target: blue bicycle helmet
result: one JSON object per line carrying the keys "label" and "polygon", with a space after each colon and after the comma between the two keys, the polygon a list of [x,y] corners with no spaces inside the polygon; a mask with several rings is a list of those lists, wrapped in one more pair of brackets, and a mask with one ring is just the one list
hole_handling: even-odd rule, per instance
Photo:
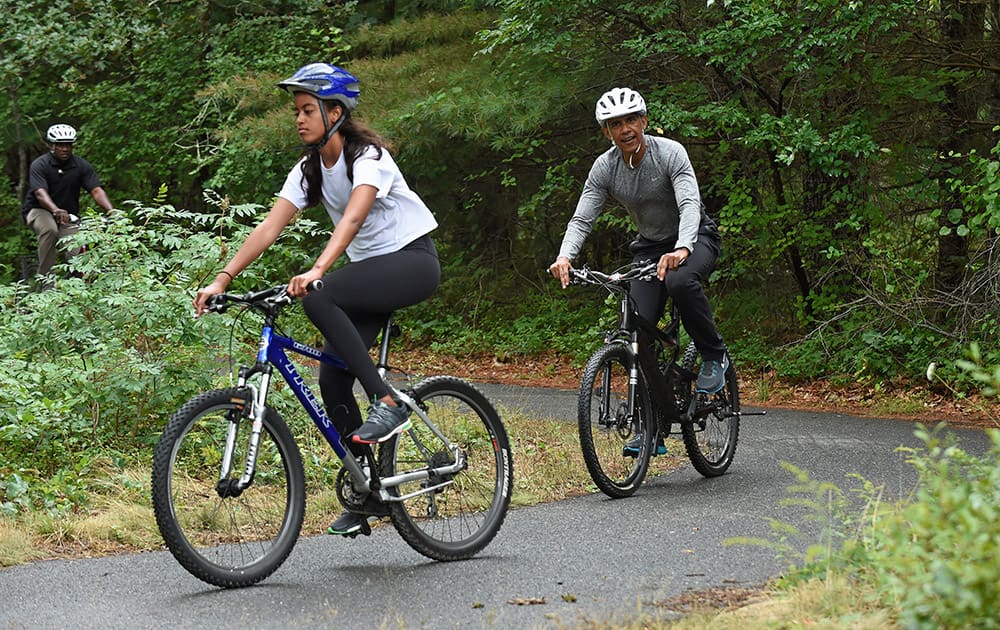
{"label": "blue bicycle helmet", "polygon": [[359,80],[348,72],[336,66],[324,63],[313,63],[302,67],[290,77],[279,83],[278,86],[294,93],[299,91],[314,95],[321,100],[335,100],[341,103],[350,111],[357,107],[360,93],[359,86]]}

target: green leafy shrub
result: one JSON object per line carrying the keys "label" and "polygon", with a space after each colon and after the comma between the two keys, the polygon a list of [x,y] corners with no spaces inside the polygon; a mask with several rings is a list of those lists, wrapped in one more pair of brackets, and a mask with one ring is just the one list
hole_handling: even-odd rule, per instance
{"label": "green leafy shrub", "polygon": [[988,430],[992,448],[982,457],[972,456],[937,434],[921,428],[916,434],[924,443],[923,449],[906,449],[908,461],[918,472],[920,483],[913,499],[886,512],[859,543],[859,554],[867,560],[859,572],[877,583],[884,603],[898,609],[903,626],[914,628],[1000,627],[1000,622],[995,613],[1000,602],[1000,570],[995,561],[1000,549],[1000,510],[995,499],[1000,493],[1000,431]]}
{"label": "green leafy shrub", "polygon": [[[85,501],[90,481],[88,463],[99,453],[131,454],[146,451],[154,444],[164,423],[183,401],[198,392],[218,385],[231,374],[227,356],[231,319],[219,317],[192,318],[193,292],[229,258],[228,242],[240,243],[261,209],[257,206],[230,206],[217,199],[219,212],[208,214],[191,213],[164,206],[154,208],[137,205],[103,221],[91,216],[76,240],[88,250],[72,260],[69,270],[76,276],[57,280],[55,290],[35,293],[22,283],[0,287],[0,381],[0,438],[4,445],[0,461],[0,504],[6,513],[31,507],[57,511],[72,508]],[[283,282],[289,277],[286,270],[303,256],[299,247],[276,247],[234,283],[233,291]],[[314,223],[301,218],[282,236],[283,242],[315,237]],[[301,318],[290,318],[290,326],[305,327]]]}
{"label": "green leafy shrub", "polygon": [[795,565],[783,581],[786,587],[833,574],[847,575],[872,587],[881,605],[892,611],[904,628],[1000,628],[995,612],[1000,602],[1000,569],[994,560],[1000,552],[1000,510],[995,499],[1000,493],[1000,430],[987,430],[991,446],[983,456],[974,456],[957,447],[953,435],[921,427],[915,432],[923,447],[899,449],[919,476],[914,494],[897,503],[883,502],[882,489],[854,474],[861,484],[857,491],[862,510],[835,485],[810,479],[808,472],[786,466],[798,477],[787,502],[804,508],[804,519],[821,523],[821,541],[801,547],[803,534],[796,525],[774,521],[772,540],[740,540],[735,542],[768,545]]}

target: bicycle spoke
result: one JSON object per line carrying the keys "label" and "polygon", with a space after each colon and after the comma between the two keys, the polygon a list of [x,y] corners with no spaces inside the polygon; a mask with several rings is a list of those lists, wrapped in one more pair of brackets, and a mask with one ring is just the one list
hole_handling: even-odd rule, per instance
{"label": "bicycle spoke", "polygon": [[381,447],[379,457],[383,477],[411,472],[444,468],[456,463],[455,447],[466,465],[455,473],[433,474],[428,478],[399,485],[389,490],[394,496],[411,498],[391,503],[393,524],[405,540],[417,551],[438,560],[452,560],[470,557],[492,540],[504,520],[509,502],[512,479],[512,461],[506,433],[495,411],[483,395],[468,383],[451,377],[435,377],[418,385],[414,392],[434,426],[450,443],[446,444],[421,420],[414,416],[412,430],[396,436]]}
{"label": "bicycle spoke", "polygon": [[607,495],[617,498],[631,495],[643,481],[648,467],[652,439],[649,414],[650,407],[644,381],[640,378],[633,413],[629,413],[629,369],[627,365],[627,351],[622,344],[614,344],[603,347],[591,358],[584,372],[579,393],[578,426],[582,453],[589,472],[596,485]]}

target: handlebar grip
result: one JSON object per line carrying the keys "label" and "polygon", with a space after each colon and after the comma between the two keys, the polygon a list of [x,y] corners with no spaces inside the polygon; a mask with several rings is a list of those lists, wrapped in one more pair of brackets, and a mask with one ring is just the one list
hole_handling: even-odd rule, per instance
{"label": "handlebar grip", "polygon": [[322,290],[324,287],[324,283],[322,279],[317,279],[307,285],[307,292],[310,292]]}
{"label": "handlebar grip", "polygon": [[224,312],[228,306],[223,293],[210,296],[206,303],[206,310],[220,313]]}

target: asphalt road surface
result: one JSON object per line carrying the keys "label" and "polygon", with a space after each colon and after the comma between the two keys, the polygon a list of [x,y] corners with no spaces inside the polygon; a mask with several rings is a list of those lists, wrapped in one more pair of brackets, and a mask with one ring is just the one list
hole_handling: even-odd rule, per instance
{"label": "asphalt road surface", "polygon": [[[855,472],[884,487],[889,498],[906,495],[915,484],[915,474],[896,447],[918,445],[912,423],[797,411],[769,410],[767,416],[744,418],[735,462],[727,475],[705,480],[689,466],[650,480],[631,498],[613,501],[599,494],[511,511],[496,539],[476,559],[455,563],[434,563],[409,548],[391,526],[377,527],[372,536],[352,540],[326,536],[302,538],[282,568],[258,586],[239,590],[218,590],[190,576],[166,551],[95,559],[41,562],[0,570],[0,628],[429,628],[573,628],[587,620],[614,621],[641,613],[669,617],[664,601],[693,588],[757,586],[782,573],[791,561],[764,547],[726,543],[739,536],[770,537],[769,518],[802,526],[801,548],[818,541],[818,525],[803,521],[803,511],[781,505],[794,479],[780,464],[787,461],[847,490],[858,486],[848,475]],[[575,392],[480,385],[500,408],[524,408],[538,418],[574,419]],[[989,446],[984,433],[955,429],[963,449],[980,454]]]}

